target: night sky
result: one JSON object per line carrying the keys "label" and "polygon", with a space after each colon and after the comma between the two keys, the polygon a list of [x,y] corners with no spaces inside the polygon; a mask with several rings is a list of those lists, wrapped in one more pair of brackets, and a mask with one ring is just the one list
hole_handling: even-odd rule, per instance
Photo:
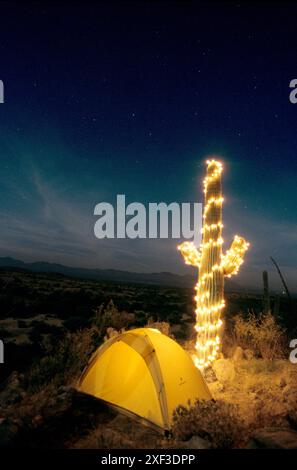
{"label": "night sky", "polygon": [[235,282],[248,287],[261,287],[262,269],[269,269],[273,288],[281,290],[281,284],[268,257],[273,256],[279,263],[292,291],[297,291],[297,183],[297,106],[289,102],[289,82],[297,76],[297,6],[268,4],[248,6],[241,2],[227,5],[178,3],[100,3],[52,3],[44,4],[0,3],[0,78],[5,84],[5,103],[0,105],[0,213],[1,219],[0,256],[10,256],[26,261],[52,261],[74,266],[112,268],[143,272],[169,271],[181,274],[190,273],[176,249],[178,240],[97,240],[94,236],[94,207],[100,201],[115,202],[116,194],[126,194],[127,202],[202,202],[202,183],[207,155],[217,155],[224,164],[224,236],[226,250],[234,233],[245,236],[252,244],[244,265]]}

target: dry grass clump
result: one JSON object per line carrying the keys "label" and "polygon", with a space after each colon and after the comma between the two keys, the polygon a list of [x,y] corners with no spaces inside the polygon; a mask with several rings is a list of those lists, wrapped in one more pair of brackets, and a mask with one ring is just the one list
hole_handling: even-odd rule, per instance
{"label": "dry grass clump", "polygon": [[243,439],[243,426],[238,417],[238,410],[236,406],[221,400],[213,401],[197,400],[194,404],[188,407],[180,406],[174,411],[173,422],[173,433],[176,438],[182,440],[186,440],[195,435],[208,440],[214,448],[228,448],[237,447]]}
{"label": "dry grass clump", "polygon": [[268,427],[276,427],[280,428],[282,427],[286,427],[287,424],[286,415],[283,410],[283,406],[275,404],[276,396],[272,394],[265,393],[265,399],[259,399],[255,405],[253,411],[253,419],[250,425],[249,434],[252,434],[256,429],[260,429]]}
{"label": "dry grass clump", "polygon": [[133,313],[129,313],[125,311],[119,311],[117,307],[114,304],[112,298],[105,307],[104,304],[94,310],[93,323],[104,335],[108,328],[112,328],[119,331],[124,330],[130,326],[135,320],[135,316]]}
{"label": "dry grass clump", "polygon": [[255,356],[263,358],[263,359],[272,360],[284,358],[286,354],[286,341],[285,330],[279,325],[278,325],[274,316],[270,314],[263,314],[258,317],[252,313],[246,319],[239,315],[234,318],[233,335],[232,339],[234,345],[240,346],[244,349],[249,349],[253,350]]}

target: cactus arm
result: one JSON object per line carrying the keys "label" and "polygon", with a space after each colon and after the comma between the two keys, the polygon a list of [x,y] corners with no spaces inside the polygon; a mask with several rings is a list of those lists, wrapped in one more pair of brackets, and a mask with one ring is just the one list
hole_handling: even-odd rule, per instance
{"label": "cactus arm", "polygon": [[193,243],[194,242],[183,242],[182,244],[178,246],[178,249],[181,253],[184,259],[186,264],[194,266],[199,267],[200,263],[201,255],[200,251],[198,250],[197,249]]}
{"label": "cactus arm", "polygon": [[271,260],[275,266],[280,277],[287,295],[289,302],[291,302],[291,296],[286,283],[284,278],[277,263],[274,258],[270,257]]}
{"label": "cactus arm", "polygon": [[232,243],[231,248],[227,251],[225,255],[222,255],[221,267],[223,271],[225,277],[230,277],[238,273],[240,267],[243,262],[245,253],[249,247],[249,243],[242,237],[236,235]]}

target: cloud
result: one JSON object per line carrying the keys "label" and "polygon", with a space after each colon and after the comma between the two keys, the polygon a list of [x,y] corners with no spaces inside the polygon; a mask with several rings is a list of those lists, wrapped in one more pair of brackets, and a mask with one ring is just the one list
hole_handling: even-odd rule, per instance
{"label": "cloud", "polygon": [[[93,229],[96,218],[93,214],[94,207],[98,201],[86,191],[73,199],[73,191],[67,191],[67,186],[61,188],[43,177],[36,167],[32,167],[23,180],[22,186],[18,185],[14,190],[20,202],[18,208],[2,210],[1,254],[20,258],[26,261],[39,260],[64,263],[72,266],[110,268],[144,272],[152,272],[168,271],[184,274],[189,273],[189,267],[185,266],[176,249],[179,240],[149,239],[108,239],[99,240],[94,237]],[[269,258],[271,255],[277,259],[291,288],[295,291],[295,279],[297,279],[297,254],[296,250],[297,236],[297,224],[274,220],[265,215],[241,210],[232,208],[232,218],[230,218],[230,211],[226,209],[226,222],[225,237],[228,241],[237,232],[246,237],[252,244],[239,276],[236,280],[239,284],[261,288],[262,282],[261,275],[263,269],[268,269],[272,288],[280,289],[280,280]],[[225,243],[224,249],[228,248],[229,243]],[[26,194],[26,199],[22,198],[21,194]]]}
{"label": "cloud", "polygon": [[[15,211],[2,211],[1,216],[3,227],[1,235],[1,251],[3,255],[17,256],[27,261],[40,260],[59,262],[80,266],[125,269],[141,271],[159,270],[166,267],[166,263],[158,262],[164,253],[164,244],[159,240],[152,240],[107,239],[99,240],[94,237],[93,229],[96,218],[93,214],[95,203],[83,201],[83,194],[80,203],[66,199],[60,190],[49,184],[36,168],[32,168],[30,179],[27,183],[30,187],[30,194],[22,204],[31,207],[31,212],[21,210]],[[24,189],[18,186],[15,191],[19,196],[23,193]]]}

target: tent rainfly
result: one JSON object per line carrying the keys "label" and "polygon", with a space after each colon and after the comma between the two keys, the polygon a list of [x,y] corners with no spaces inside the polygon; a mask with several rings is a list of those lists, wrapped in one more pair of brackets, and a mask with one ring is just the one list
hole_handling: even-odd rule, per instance
{"label": "tent rainfly", "polygon": [[85,393],[96,397],[119,408],[124,412],[137,416],[167,431],[171,428],[173,411],[179,405],[188,405],[190,399],[193,403],[194,399],[212,399],[211,395],[200,371],[195,367],[191,358],[176,342],[156,329],[148,328],[140,328],[125,332],[109,340],[99,347],[91,358],[78,383],[78,389]]}

